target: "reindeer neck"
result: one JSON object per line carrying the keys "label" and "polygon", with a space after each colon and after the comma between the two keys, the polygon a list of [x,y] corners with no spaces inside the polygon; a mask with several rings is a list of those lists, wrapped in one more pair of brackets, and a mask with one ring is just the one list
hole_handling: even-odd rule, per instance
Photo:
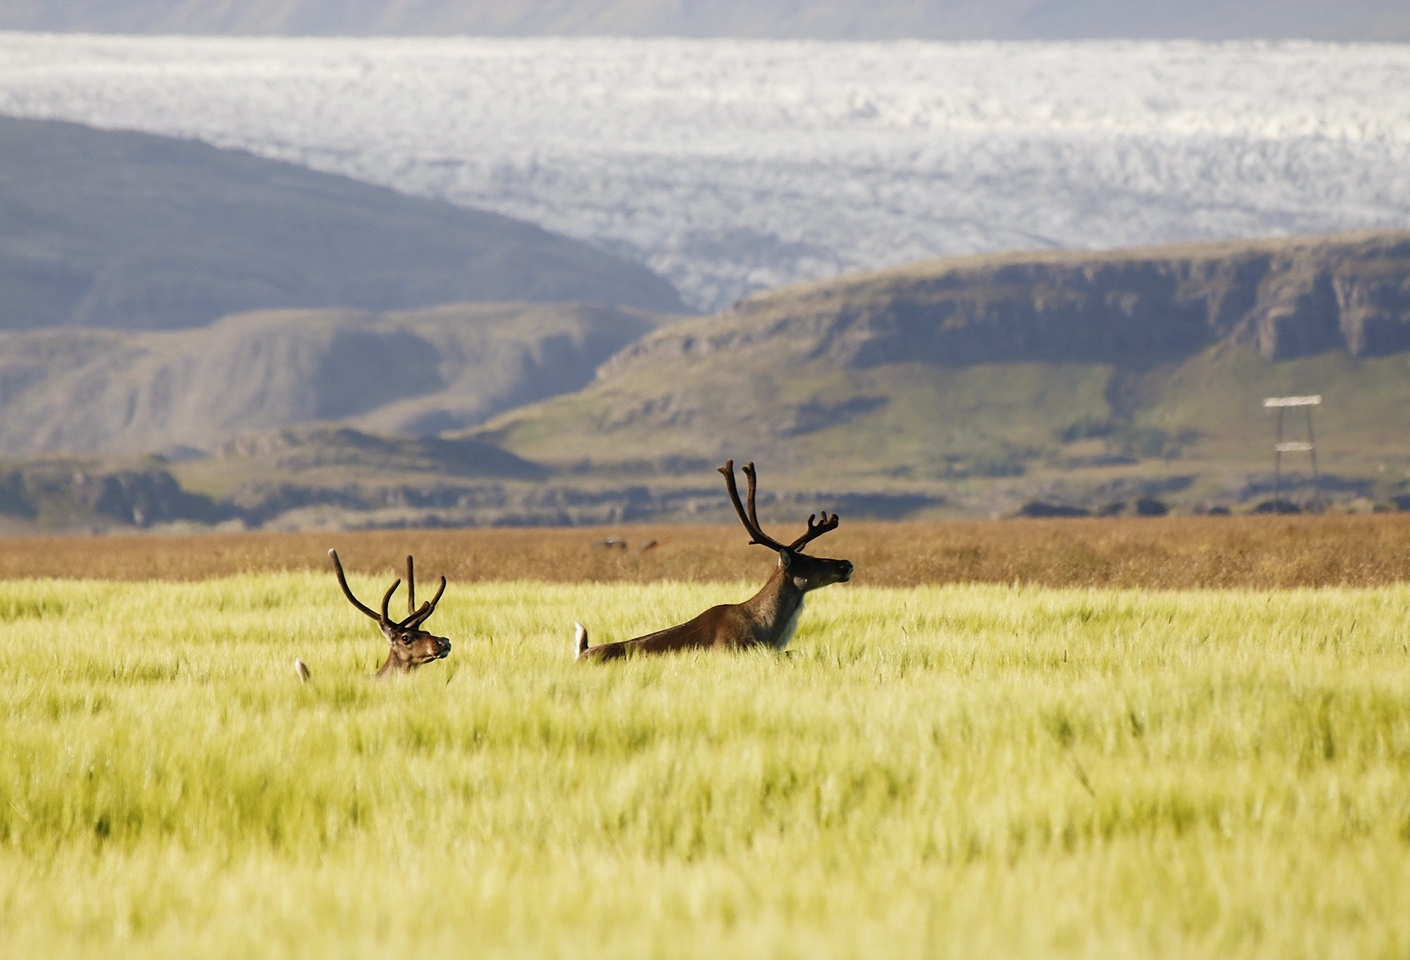
{"label": "reindeer neck", "polygon": [[386,679],[396,676],[399,672],[395,657],[389,652],[385,662],[373,676],[377,679]]}
{"label": "reindeer neck", "polygon": [[793,579],[783,567],[779,566],[755,596],[740,605],[748,614],[755,625],[756,635],[768,645],[782,648],[790,637],[804,599],[804,591],[797,587]]}

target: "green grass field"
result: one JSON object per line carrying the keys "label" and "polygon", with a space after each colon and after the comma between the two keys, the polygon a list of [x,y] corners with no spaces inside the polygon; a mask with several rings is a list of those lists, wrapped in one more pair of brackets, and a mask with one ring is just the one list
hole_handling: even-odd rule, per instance
{"label": "green grass field", "polygon": [[[280,573],[185,583],[0,581],[0,955],[7,957],[892,957],[897,956],[1407,958],[1410,943],[1410,588],[1160,593],[976,586],[825,589],[811,601],[790,655],[705,655],[590,666],[569,661],[573,619],[588,623],[597,641],[622,638],[749,594],[753,584],[454,584],[431,625],[455,640],[452,657],[398,683],[367,681],[383,649],[374,627],[347,605],[326,573]],[[356,576],[353,588],[374,597],[389,580]],[[301,686],[290,666],[297,655],[311,664],[313,683]]]}

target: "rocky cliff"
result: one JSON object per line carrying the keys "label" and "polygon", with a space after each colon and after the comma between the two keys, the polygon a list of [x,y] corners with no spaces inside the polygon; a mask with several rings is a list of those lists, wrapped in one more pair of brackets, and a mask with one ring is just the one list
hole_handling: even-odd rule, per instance
{"label": "rocky cliff", "polygon": [[1382,356],[1410,350],[1410,231],[1327,237],[1193,245],[1105,253],[1061,252],[977,257],[935,261],[898,270],[775,291],[745,300],[722,316],[665,329],[625,350],[603,370],[609,376],[659,359],[745,349],[768,340],[786,340],[796,356],[831,359],[857,370],[911,360],[952,367],[1032,361],[1144,364],[1190,356],[1220,341],[1250,346],[1268,360],[1285,360],[1342,348],[1354,356]]}

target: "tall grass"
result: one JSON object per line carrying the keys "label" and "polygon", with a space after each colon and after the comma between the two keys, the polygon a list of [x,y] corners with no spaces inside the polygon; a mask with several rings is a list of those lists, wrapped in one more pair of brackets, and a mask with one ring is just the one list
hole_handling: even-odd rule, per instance
{"label": "tall grass", "polygon": [[[27,581],[0,583],[0,956],[417,956],[809,957],[878,956],[1407,957],[1410,941],[1410,589],[1154,594],[977,586],[902,589],[830,587],[811,600],[790,655],[702,655],[587,666],[569,660],[573,619],[589,623],[596,641],[623,638],[748,593],[749,584],[555,585],[522,582],[453,587],[431,624],[456,641],[451,657],[397,683],[369,682],[383,642],[324,574],[280,573],[185,584]],[[290,667],[297,654],[313,667],[313,683],[301,686]],[[360,595],[373,596],[387,581],[353,578]]]}

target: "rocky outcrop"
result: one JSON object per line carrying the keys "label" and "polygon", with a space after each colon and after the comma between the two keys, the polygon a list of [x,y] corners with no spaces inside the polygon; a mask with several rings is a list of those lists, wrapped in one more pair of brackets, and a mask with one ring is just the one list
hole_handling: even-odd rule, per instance
{"label": "rocky outcrop", "polygon": [[1410,350],[1410,272],[1405,268],[1408,255],[1401,257],[1388,256],[1371,262],[1346,264],[1343,270],[1330,275],[1331,291],[1335,299],[1340,334],[1347,349],[1354,355],[1385,355]]}
{"label": "rocky outcrop", "polygon": [[1395,232],[1286,240],[1191,245],[1107,253],[1065,252],[992,256],[936,261],[899,270],[771,292],[744,301],[722,316],[668,328],[630,347],[603,369],[606,375],[663,357],[746,349],[768,341],[786,342],[795,355],[832,358],[856,369],[914,360],[950,366],[1026,361],[1078,361],[1138,364],[1183,358],[1221,340],[1254,346],[1266,360],[1283,360],[1341,349],[1359,357],[1410,351],[1410,233]]}
{"label": "rocky outcrop", "polygon": [[186,491],[168,471],[158,468],[129,468],[92,471],[62,463],[38,463],[0,473],[0,515],[42,523],[58,530],[81,523],[114,524],[142,528],[179,521],[213,524],[236,517],[235,510],[208,497]]}

